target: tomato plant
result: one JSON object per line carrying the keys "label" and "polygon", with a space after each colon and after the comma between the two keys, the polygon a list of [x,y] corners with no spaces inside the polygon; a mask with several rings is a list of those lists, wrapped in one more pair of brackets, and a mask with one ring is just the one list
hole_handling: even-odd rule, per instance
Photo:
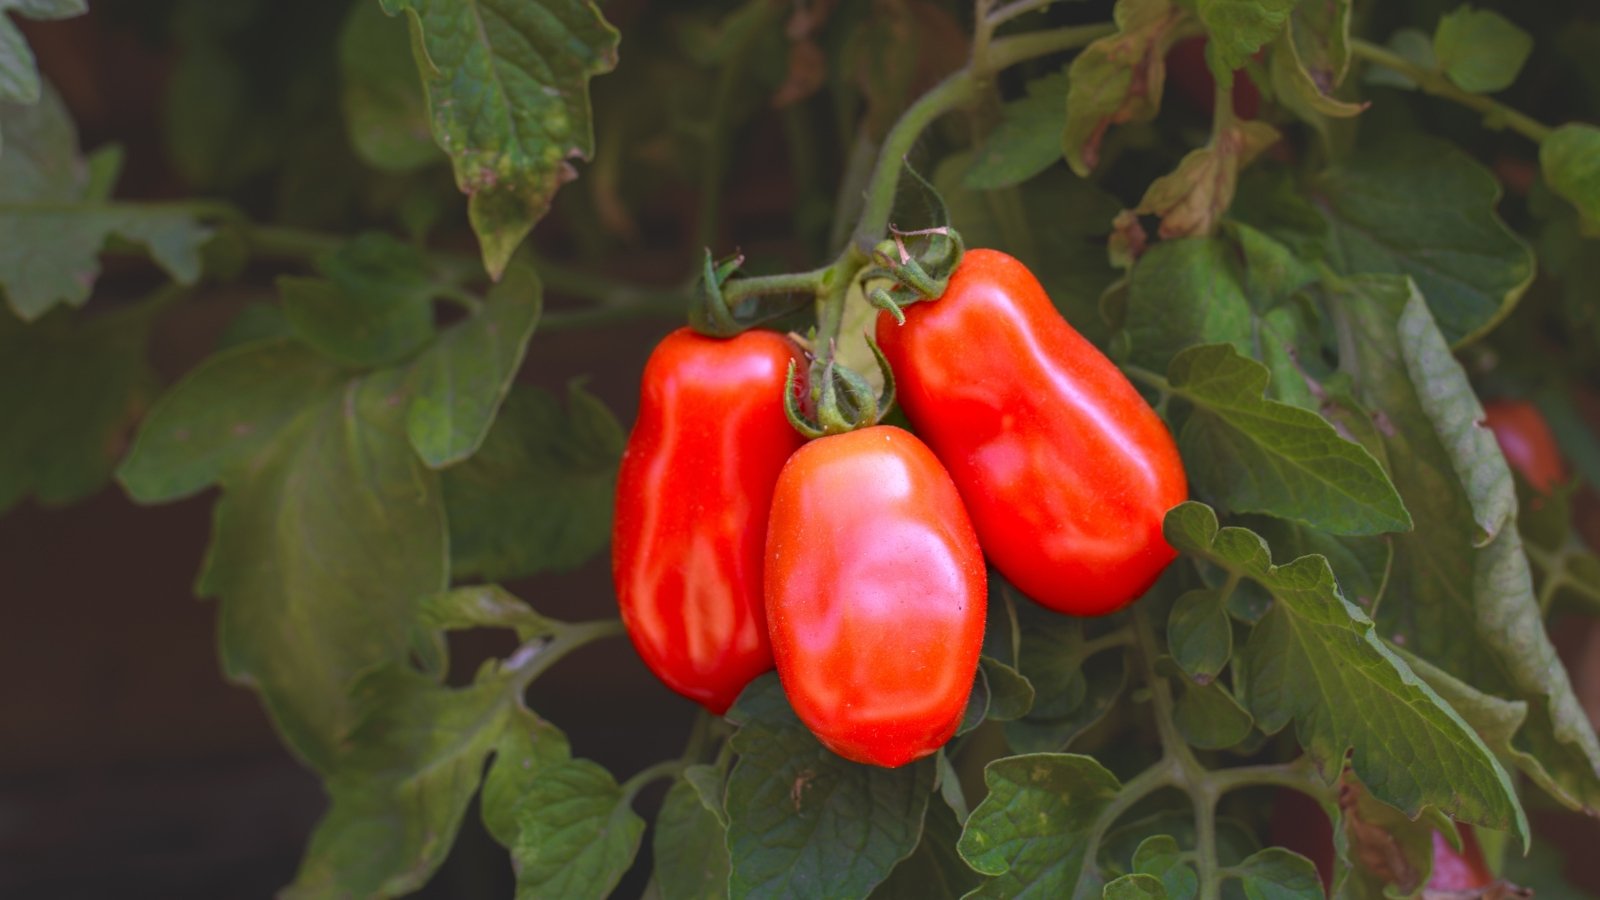
{"label": "tomato plant", "polygon": [[1188,497],[1181,459],[1165,426],[1119,370],[1060,316],[1034,276],[1016,259],[995,250],[967,251],[939,299],[909,307],[902,326],[886,312],[878,314],[877,337],[895,371],[900,403],[956,480],[990,561],[1025,594],[1057,611],[1096,616],[1117,610],[1141,595],[1177,555],[1160,534],[1164,515]]}
{"label": "tomato plant", "polygon": [[1385,897],[1458,890],[1435,835],[1462,834],[1498,877],[1482,890],[1599,893],[1600,794],[1597,672],[1600,562],[1591,544],[1600,439],[1588,423],[1600,374],[1600,21],[1592,4],[1321,0],[305,0],[0,3],[0,689],[11,730],[0,744],[0,896],[574,897]]}
{"label": "tomato plant", "polygon": [[762,562],[767,518],[779,471],[802,440],[783,416],[783,382],[789,363],[797,359],[796,348],[774,332],[749,331],[729,340],[701,337],[685,327],[666,337],[651,355],[642,380],[640,411],[619,468],[612,540],[612,564],[621,616],[637,651],[666,685],[721,715],[753,677],[773,667],[762,596]]}
{"label": "tomato plant", "polygon": [[825,745],[847,759],[893,768],[933,753],[953,735],[965,710],[982,646],[986,604],[986,579],[981,551],[953,481],[933,453],[914,436],[891,426],[878,426],[822,438],[806,445],[785,466],[775,494],[767,543],[767,607],[779,676],[797,715]]}

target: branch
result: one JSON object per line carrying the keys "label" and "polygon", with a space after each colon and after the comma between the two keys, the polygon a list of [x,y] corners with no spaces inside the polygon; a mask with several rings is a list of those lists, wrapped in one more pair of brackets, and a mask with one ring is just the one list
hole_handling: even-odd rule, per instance
{"label": "branch", "polygon": [[1507,127],[1537,143],[1541,143],[1553,132],[1552,128],[1487,96],[1466,91],[1450,81],[1444,73],[1422,67],[1386,48],[1361,39],[1352,39],[1350,43],[1351,53],[1355,56],[1400,73],[1414,81],[1424,92],[1445,98],[1482,113],[1488,126],[1496,129]]}

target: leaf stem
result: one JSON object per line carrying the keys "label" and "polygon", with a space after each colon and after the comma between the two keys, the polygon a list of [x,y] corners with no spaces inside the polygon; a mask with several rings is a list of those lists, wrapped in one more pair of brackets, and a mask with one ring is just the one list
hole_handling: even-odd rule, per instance
{"label": "leaf stem", "polygon": [[624,631],[621,620],[613,618],[576,623],[561,623],[555,627],[553,638],[539,637],[524,643],[505,660],[503,669],[510,677],[512,687],[519,697],[529,684],[572,651],[588,643],[604,638],[623,635]]}
{"label": "leaf stem", "polygon": [[687,764],[682,759],[663,761],[650,766],[632,776],[621,785],[623,804],[631,804],[638,793],[651,782],[666,778],[674,777],[686,768]]}
{"label": "leaf stem", "polygon": [[1400,73],[1414,81],[1424,92],[1445,98],[1479,112],[1484,116],[1485,125],[1493,129],[1508,128],[1540,144],[1553,132],[1552,128],[1485,95],[1469,92],[1456,85],[1442,72],[1422,67],[1385,47],[1361,39],[1351,38],[1350,45],[1352,55]]}

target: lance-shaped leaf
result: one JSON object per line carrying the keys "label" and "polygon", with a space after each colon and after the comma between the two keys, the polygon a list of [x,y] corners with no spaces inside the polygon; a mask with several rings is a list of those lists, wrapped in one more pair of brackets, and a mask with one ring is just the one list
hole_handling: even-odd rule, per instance
{"label": "lance-shaped leaf", "polygon": [[1532,279],[1535,268],[1528,248],[1494,212],[1501,190],[1491,173],[1452,143],[1414,134],[1367,145],[1322,174],[1311,186],[1314,199],[1329,224],[1327,243],[1329,262],[1342,272],[1408,274],[1416,283],[1449,342],[1456,345],[1481,335],[1508,314]]}
{"label": "lance-shaped leaf", "polygon": [[413,622],[422,599],[445,588],[448,570],[443,498],[435,475],[420,464],[406,441],[402,424],[403,374],[389,369],[354,381],[309,405],[246,465],[227,471],[198,592],[221,598],[220,641],[223,666],[228,677],[255,686],[291,747],[315,768],[326,771],[334,764],[338,745],[356,723],[357,710],[349,694],[356,677],[378,665],[407,657]]}
{"label": "lance-shaped leaf", "polygon": [[968,189],[989,190],[1015,185],[1030,179],[1061,159],[1061,131],[1068,88],[1066,72],[1058,72],[1030,81],[1026,87],[1026,96],[1003,105],[1001,121],[987,137],[982,149],[966,171],[963,182]]}
{"label": "lance-shaped leaf", "polygon": [[1178,27],[1188,14],[1169,0],[1118,0],[1114,12],[1118,32],[1093,42],[1076,57],[1070,67],[1065,123],[1060,140],[1068,163],[1079,176],[1086,176],[1098,163],[1101,142],[1109,125],[1150,120],[1158,111],[1165,75],[1165,54],[1178,35]]}
{"label": "lance-shaped leaf", "polygon": [[425,85],[433,135],[452,163],[458,188],[469,197],[468,218],[479,240],[486,269],[497,280],[525,235],[546,212],[557,189],[576,175],[569,160],[592,156],[594,140],[587,81],[616,65],[618,36],[591,0],[382,0],[391,16],[405,10],[411,18],[414,54]]}
{"label": "lance-shaped leaf", "polygon": [[1298,115],[1320,129],[1326,128],[1320,116],[1347,117],[1359,114],[1368,104],[1340,100],[1334,95],[1349,69],[1349,37],[1351,0],[1331,0],[1331,2],[1299,3],[1291,12],[1288,26],[1270,57],[1270,72],[1276,97]]}
{"label": "lance-shaped leaf", "polygon": [[999,899],[1025,895],[1076,898],[1099,896],[1103,880],[1095,864],[1098,844],[1111,822],[1102,815],[1123,785],[1097,761],[1088,756],[1044,753],[998,759],[984,769],[989,793],[967,820],[958,848],[969,865],[990,878],[967,896]]}
{"label": "lance-shaped leaf", "polygon": [[414,390],[407,415],[407,432],[414,447],[429,467],[442,468],[467,459],[482,445],[520,367],[542,307],[542,287],[531,269],[517,264],[489,292],[482,309],[448,329],[413,365]]}
{"label": "lance-shaped leaf", "polygon": [[727,843],[732,860],[731,897],[768,897],[864,896],[887,877],[916,847],[923,831],[923,819],[934,780],[934,761],[926,758],[892,770],[847,761],[823,748],[792,712],[775,675],[766,675],[746,687],[729,716],[741,726],[732,741],[739,758],[730,775],[726,798],[729,821]]}
{"label": "lance-shaped leaf", "polygon": [[[55,91],[46,87],[35,104],[0,103],[0,126],[8,142],[0,158],[0,284],[13,310],[25,320],[35,319],[59,302],[78,307],[87,301],[100,270],[98,255],[109,236],[116,235],[147,248],[153,258],[178,284],[193,284],[201,271],[199,248],[212,234],[186,211],[177,208],[108,202],[106,194],[114,177],[91,178],[91,169],[79,152],[75,128]],[[10,25],[0,13],[0,30]]]}
{"label": "lance-shaped leaf", "polygon": [[1372,620],[1341,595],[1325,558],[1309,556],[1275,567],[1263,539],[1237,526],[1220,529],[1211,509],[1190,501],[1169,512],[1164,532],[1172,545],[1261,585],[1274,600],[1238,656],[1246,671],[1247,705],[1262,730],[1271,734],[1293,721],[1299,742],[1330,784],[1343,768],[1348,751],[1354,772],[1383,800],[1415,817],[1431,805],[1458,819],[1527,835],[1527,822],[1508,777],[1489,750],[1457,713],[1375,636]]}
{"label": "lance-shaped leaf", "polygon": [[1341,323],[1341,364],[1352,380],[1356,397],[1368,409],[1382,412],[1380,432],[1389,451],[1391,475],[1415,521],[1413,532],[1397,536],[1387,595],[1377,614],[1383,634],[1479,691],[1527,703],[1528,715],[1515,744],[1538,758],[1559,788],[1553,796],[1571,807],[1600,811],[1600,747],[1547,635],[1515,521],[1516,499],[1510,472],[1490,432],[1480,424],[1484,414],[1465,372],[1454,358],[1428,306],[1409,281],[1395,277],[1349,278],[1334,298]]}
{"label": "lance-shaped leaf", "polygon": [[1205,146],[1188,153],[1174,171],[1152,182],[1134,212],[1140,215],[1158,215],[1161,219],[1159,234],[1164,239],[1210,234],[1233,201],[1239,173],[1264,150],[1279,140],[1280,133],[1270,125],[1254,121],[1242,121],[1222,130]]}
{"label": "lance-shaped leaf", "polygon": [[1265,513],[1299,521],[1334,534],[1363,535],[1409,530],[1412,523],[1399,496],[1380,464],[1365,448],[1340,436],[1331,424],[1311,411],[1264,398],[1270,375],[1264,366],[1241,355],[1228,343],[1191,347],[1174,357],[1167,373],[1173,391],[1195,405],[1180,433],[1179,443],[1197,494],[1233,511]]}

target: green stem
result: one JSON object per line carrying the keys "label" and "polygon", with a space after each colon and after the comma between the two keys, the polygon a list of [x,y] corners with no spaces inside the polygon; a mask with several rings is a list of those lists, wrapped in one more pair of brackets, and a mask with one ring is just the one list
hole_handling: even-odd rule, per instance
{"label": "green stem", "polygon": [[1129,627],[1123,627],[1094,639],[1085,641],[1077,647],[1077,655],[1080,660],[1085,660],[1106,650],[1131,645],[1137,640]]}
{"label": "green stem", "polygon": [[1215,808],[1219,793],[1214,784],[1211,773],[1196,758],[1174,724],[1173,717],[1175,706],[1167,680],[1156,673],[1154,663],[1159,653],[1153,629],[1144,610],[1135,610],[1134,624],[1144,676],[1151,691],[1157,728],[1166,759],[1174,769],[1175,782],[1190,796],[1195,815],[1197,864],[1200,886],[1199,900],[1218,900],[1219,892],[1215,821]]}
{"label": "green stem", "polygon": [[1487,96],[1466,91],[1456,85],[1442,72],[1422,67],[1384,47],[1359,39],[1351,39],[1350,48],[1353,55],[1405,75],[1427,93],[1445,98],[1483,114],[1487,126],[1496,129],[1507,127],[1537,143],[1541,143],[1553,132],[1552,128]]}
{"label": "green stem", "polygon": [[525,643],[505,661],[504,670],[510,675],[512,687],[518,695],[533,681],[573,650],[596,640],[624,634],[624,629],[620,619],[605,619],[578,623],[564,623],[558,626],[553,637],[539,637]]}
{"label": "green stem", "polygon": [[622,799],[623,804],[630,804],[642,788],[652,782],[660,779],[674,777],[687,767],[683,760],[669,760],[657,763],[635,774],[621,785]]}
{"label": "green stem", "polygon": [[1322,782],[1309,758],[1302,756],[1289,763],[1246,766],[1208,772],[1207,779],[1212,790],[1219,795],[1244,787],[1264,785],[1288,788],[1305,794],[1321,802],[1329,800],[1331,789]]}

